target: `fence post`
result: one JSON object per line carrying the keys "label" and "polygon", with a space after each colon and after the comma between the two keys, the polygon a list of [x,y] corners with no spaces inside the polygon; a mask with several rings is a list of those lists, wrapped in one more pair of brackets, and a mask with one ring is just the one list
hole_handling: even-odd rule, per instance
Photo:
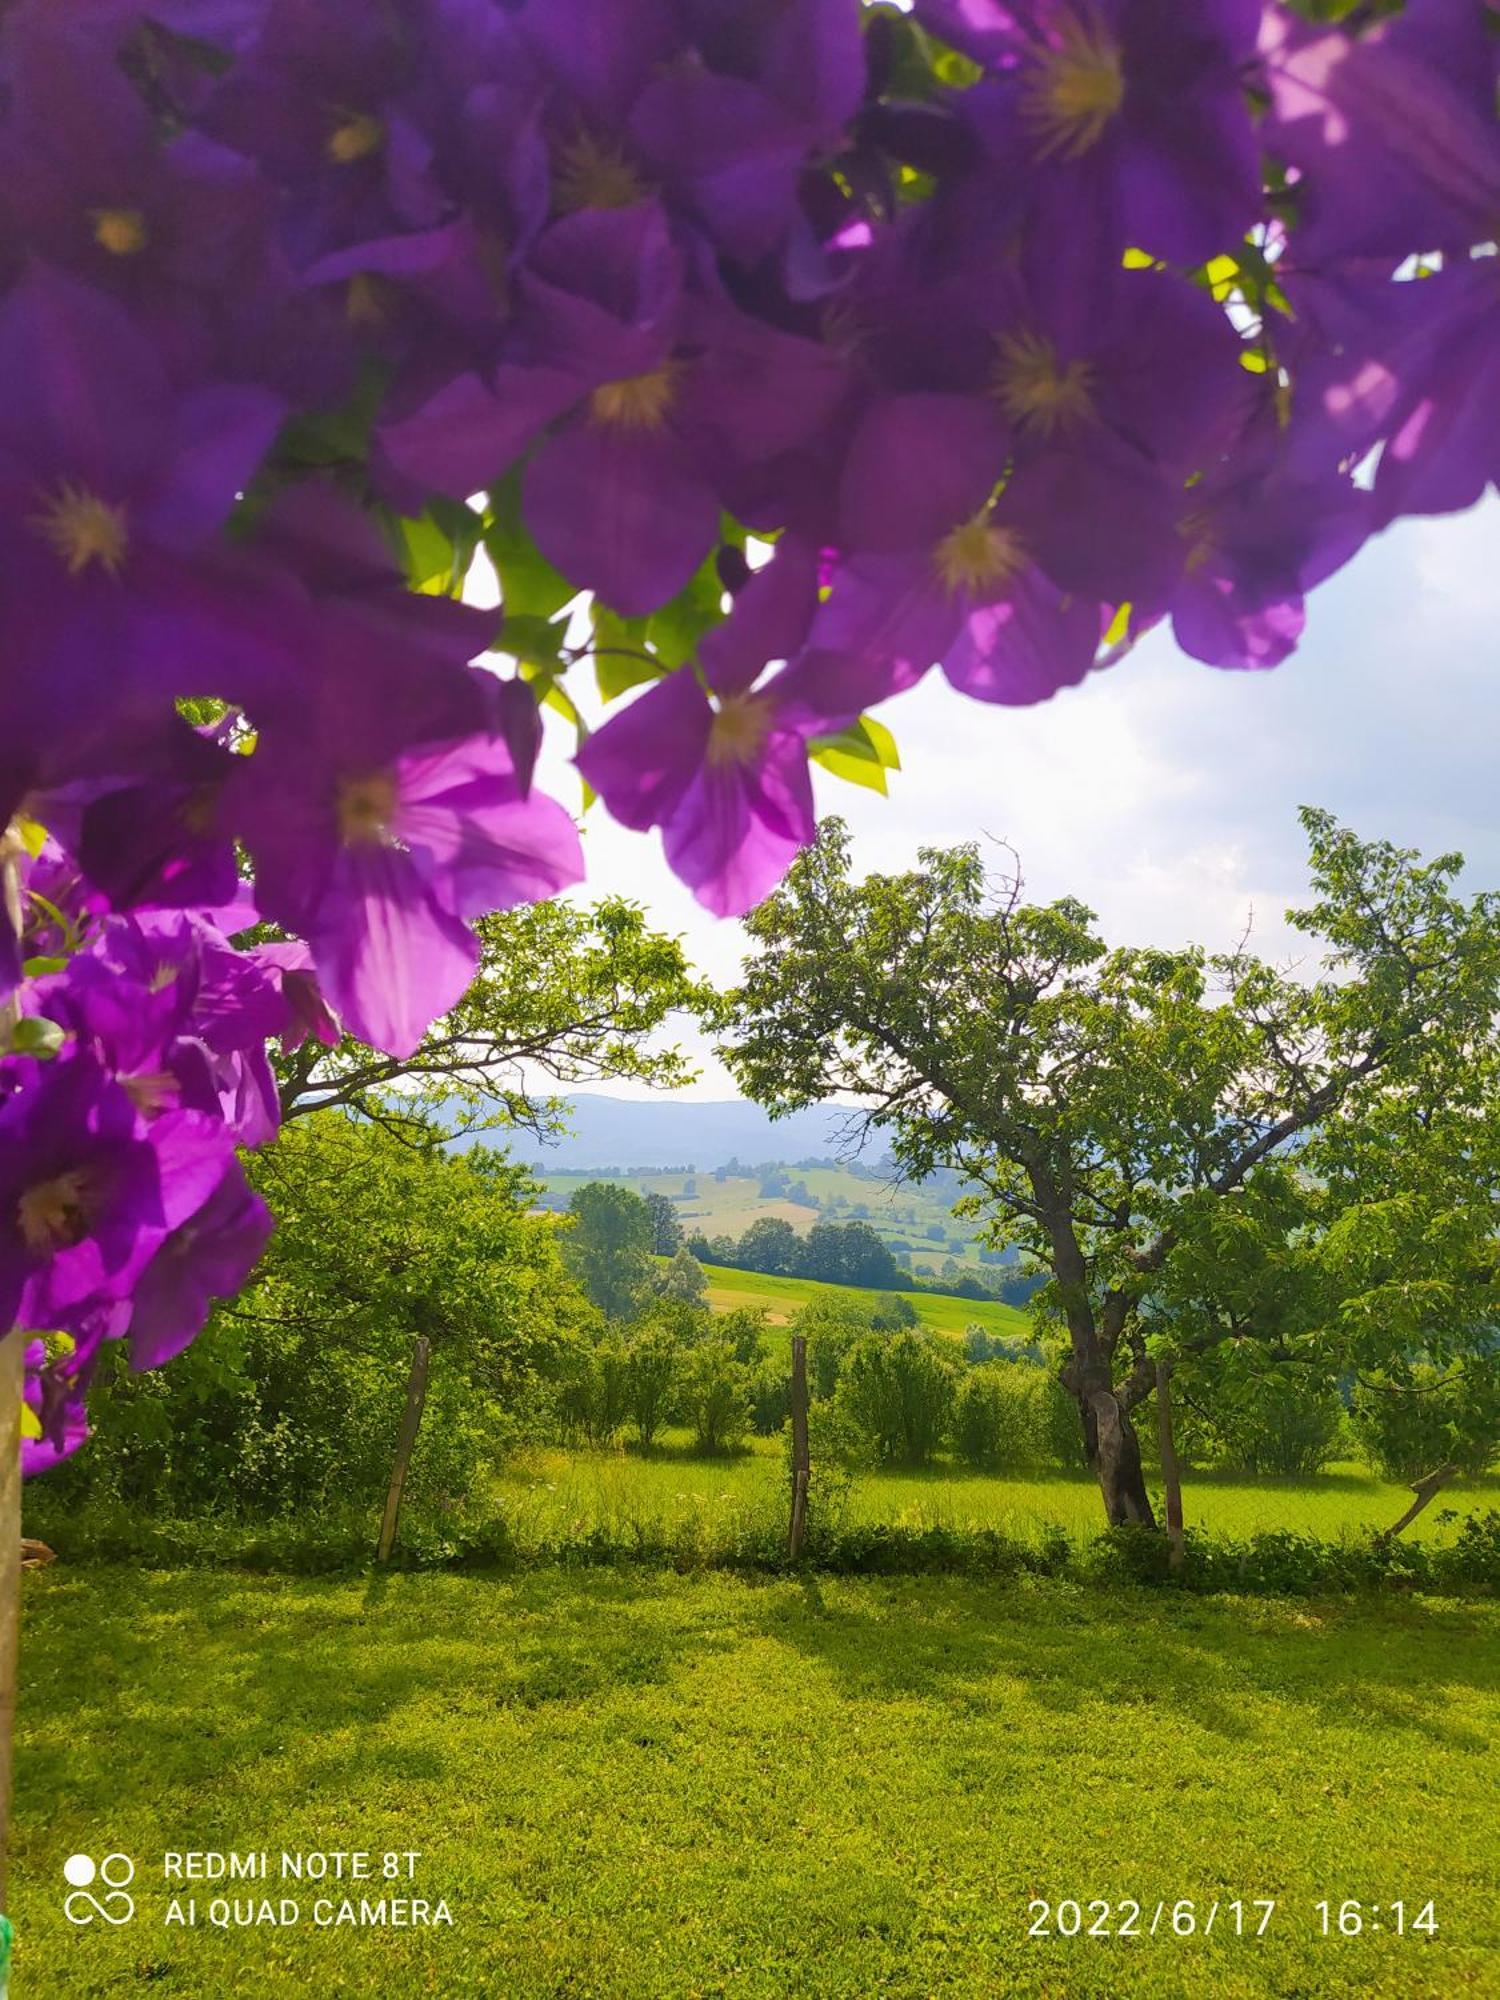
{"label": "fence post", "polygon": [[395,1540],[403,1491],[410,1459],[418,1433],[425,1403],[430,1355],[430,1342],[427,1336],[419,1336],[416,1342],[407,1392],[407,1399],[398,1436],[395,1458],[379,1538],[377,1560],[383,1564],[389,1561]]}
{"label": "fence post", "polygon": [[808,1397],[806,1363],[806,1338],[795,1334],[792,1338],[791,1413],[792,1450],[792,1493],[788,1553],[792,1562],[800,1559],[805,1535],[810,1463],[808,1428]]}
{"label": "fence post", "polygon": [[1163,1475],[1168,1534],[1171,1546],[1170,1567],[1175,1572],[1182,1568],[1185,1555],[1184,1519],[1180,1473],[1174,1440],[1169,1382],[1170,1367],[1159,1359],[1156,1363],[1156,1394],[1159,1449]]}

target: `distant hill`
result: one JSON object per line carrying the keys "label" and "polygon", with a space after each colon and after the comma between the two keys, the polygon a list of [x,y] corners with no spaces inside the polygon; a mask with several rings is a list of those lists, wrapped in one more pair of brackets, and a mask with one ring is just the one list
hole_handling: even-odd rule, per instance
{"label": "distant hill", "polygon": [[849,1115],[843,1107],[830,1105],[798,1112],[774,1123],[759,1107],[741,1100],[698,1102],[667,1098],[633,1101],[598,1095],[578,1095],[569,1099],[570,1129],[557,1143],[543,1148],[528,1140],[517,1140],[515,1151],[547,1172],[692,1167],[707,1173],[736,1160],[748,1167],[834,1156],[839,1149],[839,1130]]}

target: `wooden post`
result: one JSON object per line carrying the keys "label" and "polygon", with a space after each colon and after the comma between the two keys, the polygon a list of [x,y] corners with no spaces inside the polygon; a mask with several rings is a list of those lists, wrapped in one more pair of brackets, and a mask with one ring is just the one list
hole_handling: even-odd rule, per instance
{"label": "wooden post", "polygon": [[793,1562],[800,1558],[805,1536],[810,1467],[808,1427],[808,1398],[805,1336],[793,1335],[792,1340],[791,1410],[792,1449],[792,1493],[788,1553]]}
{"label": "wooden post", "polygon": [[1163,1475],[1167,1527],[1171,1547],[1170,1566],[1174,1572],[1182,1569],[1185,1557],[1184,1519],[1180,1473],[1173,1431],[1170,1392],[1170,1367],[1159,1359],[1156,1363],[1156,1394],[1159,1449]]}
{"label": "wooden post", "polygon": [[1449,1462],[1413,1483],[1411,1491],[1417,1496],[1397,1522],[1377,1536],[1378,1541],[1387,1542],[1400,1535],[1424,1510],[1436,1495],[1457,1474],[1459,1467]]}
{"label": "wooden post", "polygon": [[417,1437],[425,1404],[430,1356],[430,1342],[427,1336],[419,1336],[416,1342],[408,1385],[406,1404],[398,1436],[395,1458],[379,1538],[377,1560],[383,1564],[389,1561],[395,1541],[402,1497],[410,1459]]}
{"label": "wooden post", "polygon": [[21,1489],[20,1456],[22,1398],[26,1336],[19,1328],[0,1340],[0,1913],[7,1908],[10,1805],[20,1607],[21,1541]]}
{"label": "wooden post", "polygon": [[[20,1608],[21,1542],[21,1483],[20,1456],[26,1334],[17,1327],[0,1335],[0,1914],[6,1910],[8,1895],[8,1855]],[[18,941],[24,933],[24,912],[19,868],[20,846],[14,831],[0,828],[0,920]],[[19,997],[13,996],[0,1007],[0,1052],[7,1048],[20,1015]]]}

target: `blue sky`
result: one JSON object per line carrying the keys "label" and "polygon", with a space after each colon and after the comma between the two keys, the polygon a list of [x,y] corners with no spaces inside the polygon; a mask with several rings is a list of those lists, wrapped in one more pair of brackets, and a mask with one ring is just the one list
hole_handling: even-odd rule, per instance
{"label": "blue sky", "polygon": [[[820,774],[819,807],[850,822],[859,870],[909,866],[919,845],[993,836],[1018,850],[1031,898],[1078,894],[1097,910],[1110,941],[1232,946],[1254,912],[1253,948],[1280,961],[1304,948],[1282,921],[1304,884],[1298,804],[1323,804],[1359,830],[1431,852],[1458,847],[1468,856],[1470,885],[1500,887],[1500,500],[1463,517],[1398,523],[1312,598],[1307,636],[1291,661],[1268,675],[1218,673],[1179,655],[1167,634],[1155,635],[1119,666],[1033,710],[991,709],[954,695],[937,676],[879,711],[899,740],[904,764],[887,801]],[[715,979],[732,978],[744,946],[738,926],[710,919],[666,871],[655,837],[629,834],[595,808],[585,823],[591,892],[618,891],[645,902],[657,926],[686,938],[695,961]],[[571,805],[578,797],[559,733],[543,781]],[[729,1080],[710,1062],[693,1096],[732,1096]]]}

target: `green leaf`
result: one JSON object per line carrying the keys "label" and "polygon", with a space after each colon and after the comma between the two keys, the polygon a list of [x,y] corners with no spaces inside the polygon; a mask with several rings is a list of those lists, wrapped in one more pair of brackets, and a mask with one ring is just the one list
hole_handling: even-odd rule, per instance
{"label": "green leaf", "polygon": [[865,717],[844,731],[812,739],[811,754],[813,761],[845,781],[888,795],[887,771],[900,768],[895,741],[885,726]]}
{"label": "green leaf", "polygon": [[482,541],[499,578],[506,621],[517,615],[549,619],[581,593],[538,550],[523,520],[520,502],[520,475],[518,470],[489,492],[490,512],[484,525]]}
{"label": "green leaf", "polygon": [[38,956],[26,960],[23,967],[24,976],[28,978],[36,978],[58,973],[66,969],[68,962],[67,958],[55,956]]}
{"label": "green leaf", "polygon": [[44,1060],[53,1058],[62,1047],[65,1039],[64,1031],[60,1025],[44,1017],[29,1016],[16,1023],[11,1036],[11,1046],[17,1053],[35,1056]]}

